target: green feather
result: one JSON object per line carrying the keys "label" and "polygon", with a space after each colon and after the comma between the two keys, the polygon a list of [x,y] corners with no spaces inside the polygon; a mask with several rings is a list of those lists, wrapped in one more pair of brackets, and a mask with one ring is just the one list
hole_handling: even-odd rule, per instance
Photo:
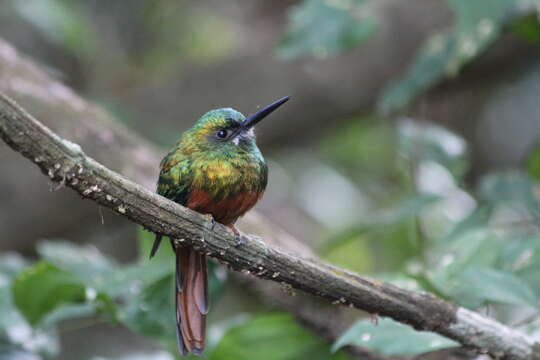
{"label": "green feather", "polygon": [[215,135],[220,130],[231,130],[237,128],[246,119],[241,113],[229,108],[210,111],[202,116],[192,127],[183,134],[176,145],[161,162],[161,168],[157,190],[159,194],[179,203],[185,205],[189,197],[190,191],[194,189],[203,190],[209,194],[217,201],[247,191],[264,192],[267,182],[267,167],[263,157],[255,142],[255,138],[251,133],[239,135],[238,144],[231,140],[227,141],[219,141]]}

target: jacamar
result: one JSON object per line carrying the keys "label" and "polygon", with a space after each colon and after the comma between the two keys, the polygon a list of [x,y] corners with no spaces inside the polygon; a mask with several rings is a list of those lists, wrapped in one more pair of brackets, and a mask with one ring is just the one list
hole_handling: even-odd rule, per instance
{"label": "jacamar", "polygon": [[[239,244],[240,234],[234,225],[238,218],[251,209],[262,196],[267,184],[268,168],[255,140],[254,126],[290,98],[284,97],[246,117],[234,109],[224,108],[210,111],[205,114],[188,130],[184,132],[176,145],[161,161],[157,193],[193,210],[212,216],[212,222],[216,221],[230,228]],[[181,354],[185,355],[190,352],[200,355],[204,348],[206,315],[208,311],[207,262],[205,255],[197,252],[191,247],[171,239],[171,244],[176,256],[176,322],[178,347]],[[149,257],[154,255],[161,243],[161,235],[157,234]]]}

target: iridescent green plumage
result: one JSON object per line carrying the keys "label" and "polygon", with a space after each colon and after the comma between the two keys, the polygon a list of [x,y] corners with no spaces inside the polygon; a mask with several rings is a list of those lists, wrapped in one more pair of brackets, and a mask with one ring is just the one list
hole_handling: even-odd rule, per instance
{"label": "iridescent green plumage", "polygon": [[[255,142],[253,126],[289,99],[283,98],[263,108],[246,118],[241,113],[229,108],[214,110],[203,115],[190,129],[183,133],[177,144],[162,160],[157,190],[159,194],[198,212],[211,215],[214,220],[231,228],[238,237],[239,233],[234,226],[236,220],[254,206],[263,194],[267,184],[267,166]],[[179,351],[183,354],[190,352],[201,354],[204,348],[206,314],[208,310],[206,268],[206,257],[181,243],[171,240],[176,256],[176,310],[177,332]],[[158,234],[151,253],[151,257],[157,250],[162,237]]]}
{"label": "iridescent green plumage", "polygon": [[167,154],[161,163],[161,170],[158,185],[158,193],[186,206],[190,191],[196,189],[206,192],[214,201],[219,201],[242,192],[263,192],[266,186],[267,178],[267,168],[261,153],[256,145],[254,136],[251,129],[247,133],[238,135],[238,144],[235,140],[224,141],[217,139],[214,135],[221,130],[233,131],[239,128],[245,119],[242,114],[232,109],[221,109],[211,111],[202,116],[191,129],[185,132],[173,150]]}

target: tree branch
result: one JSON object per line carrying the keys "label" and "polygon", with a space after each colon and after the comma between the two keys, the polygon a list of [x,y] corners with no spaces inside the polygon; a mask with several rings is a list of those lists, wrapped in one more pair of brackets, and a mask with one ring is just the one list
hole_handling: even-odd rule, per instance
{"label": "tree branch", "polygon": [[540,359],[540,346],[524,334],[478,314],[443,301],[428,293],[412,292],[337,268],[313,258],[304,258],[288,253],[277,247],[270,247],[259,239],[251,236],[245,244],[236,247],[234,237],[228,228],[218,224],[211,230],[212,224],[208,218],[164,198],[110,170],[84,154],[80,146],[60,137],[33,118],[6,96],[0,95],[0,135],[6,143],[36,164],[51,179],[71,187],[81,195],[109,208],[154,232],[160,233],[190,245],[225,264],[234,270],[266,279],[328,299],[334,304],[348,306],[389,317],[412,326],[418,330],[434,331],[457,341],[480,352],[486,352],[497,358],[516,359]]}
{"label": "tree branch", "polygon": [[[158,148],[118,122],[104,110],[80,97],[74,91],[51,76],[38,64],[20,54],[12,46],[0,39],[0,91],[16,99],[30,112],[41,118],[44,124],[57,134],[81,145],[95,160],[151,190],[156,184],[159,160],[165,154],[165,150]],[[0,243],[3,248],[25,248],[29,242],[45,233],[70,232],[76,231],[78,240],[95,230],[91,220],[96,214],[95,203],[87,202],[73,203],[75,192],[59,192],[52,194],[44,185],[48,181],[32,168],[30,162],[21,162],[16,153],[10,153],[7,146],[0,148],[0,161],[3,171],[0,180],[0,188],[10,189],[8,196],[3,196],[0,205],[0,223],[9,225],[2,227],[4,240]],[[258,281],[256,277],[242,276],[249,281],[250,289],[265,290],[257,293],[261,299],[292,313],[307,329],[332,342],[351,325],[350,310],[343,307],[337,307],[313,297],[306,296],[303,303],[298,302],[298,297],[284,296],[280,285],[269,281]],[[290,252],[307,257],[315,257],[313,250],[284,231],[254,210],[241,219],[240,226],[251,233],[263,234],[265,243],[281,247]],[[362,360],[381,359],[378,355],[356,346],[345,348],[351,354],[361,354]],[[131,223],[122,217],[110,217],[106,223],[114,228],[125,228],[124,224]],[[129,246],[132,236],[128,235],[120,238],[120,247]],[[33,205],[20,200],[24,198],[33,198]],[[122,256],[129,256],[131,249],[123,249]],[[35,206],[34,203],[46,203],[47,207]],[[305,312],[306,308],[316,308],[316,311]],[[33,225],[30,230],[27,225],[30,221]],[[318,326],[324,323],[324,329]],[[69,211],[70,217],[64,216]]]}

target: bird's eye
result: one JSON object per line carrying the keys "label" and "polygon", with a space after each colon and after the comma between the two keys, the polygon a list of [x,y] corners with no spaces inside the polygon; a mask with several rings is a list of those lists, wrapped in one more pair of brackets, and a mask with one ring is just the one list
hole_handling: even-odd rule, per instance
{"label": "bird's eye", "polygon": [[227,138],[228,134],[228,131],[223,129],[219,130],[216,134],[217,138],[222,139],[223,139]]}

